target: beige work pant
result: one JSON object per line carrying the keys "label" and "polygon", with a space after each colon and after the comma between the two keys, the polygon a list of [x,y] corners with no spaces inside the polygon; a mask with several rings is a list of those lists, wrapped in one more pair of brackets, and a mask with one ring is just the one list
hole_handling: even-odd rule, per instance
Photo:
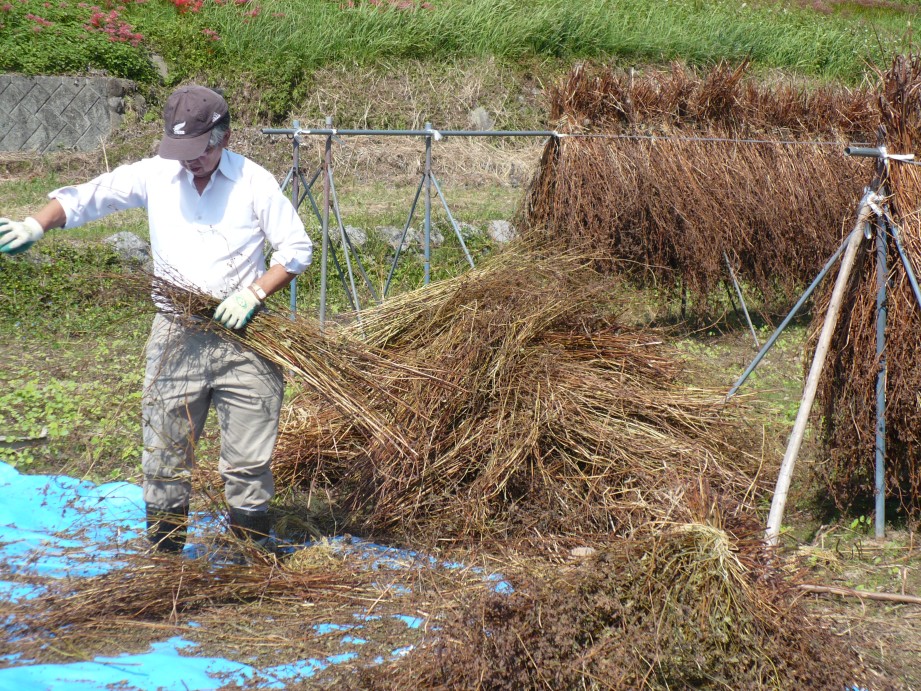
{"label": "beige work pant", "polygon": [[215,406],[221,434],[221,453],[218,468],[225,484],[226,501],[230,507],[252,511],[266,510],[274,492],[271,458],[276,439],[285,381],[281,369],[240,345],[217,334],[183,325],[176,319],[158,313],[155,318],[146,350],[146,369],[142,405],[144,451],[142,459],[145,503],[156,509],[174,509],[189,505],[195,445],[201,435],[211,404]]}

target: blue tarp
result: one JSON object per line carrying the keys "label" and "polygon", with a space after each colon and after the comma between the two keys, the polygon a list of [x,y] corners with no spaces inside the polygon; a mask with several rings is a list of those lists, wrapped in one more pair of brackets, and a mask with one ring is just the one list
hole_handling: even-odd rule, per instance
{"label": "blue tarp", "polygon": [[0,670],[0,690],[19,691],[43,689],[59,691],[102,689],[109,688],[175,691],[214,689],[231,682],[239,684],[259,678],[258,688],[285,688],[285,681],[308,677],[327,666],[355,658],[355,653],[346,653],[259,670],[246,665],[219,658],[193,656],[195,644],[175,636],[166,641],[153,644],[147,653],[112,657],[97,657],[93,661],[65,664],[38,664],[8,667]]}
{"label": "blue tarp", "polygon": [[[20,474],[14,467],[0,461],[0,559],[8,572],[49,578],[94,576],[125,565],[119,557],[130,550],[128,541],[141,536],[145,521],[141,487],[128,483],[94,484],[64,476],[33,476]],[[232,683],[260,689],[285,688],[287,682],[305,679],[330,666],[356,659],[359,647],[367,643],[361,636],[363,619],[376,619],[380,616],[355,614],[355,624],[329,623],[313,626],[318,637],[341,632],[337,653],[325,657],[308,659],[262,669],[226,659],[196,655],[197,644],[177,636],[151,644],[149,651],[66,664],[37,664],[12,657],[0,658],[0,691],[46,690],[53,691],[119,689],[145,691],[204,691]],[[442,563],[419,554],[362,541],[352,542],[349,548],[370,568],[402,568],[409,564],[427,563],[449,568],[465,568],[461,563]],[[41,587],[0,580],[0,600],[41,603]],[[213,516],[193,517],[187,554],[194,557],[205,547],[194,543],[199,530],[214,530]],[[484,574],[498,592],[510,592],[512,587],[497,574]],[[412,615],[391,615],[411,629],[420,628],[424,620]],[[404,655],[413,648],[407,645],[391,651],[392,658]],[[15,622],[7,622],[5,636],[15,635]],[[846,691],[867,691],[854,685]]]}
{"label": "blue tarp", "polygon": [[[128,541],[139,537],[144,529],[145,513],[141,487],[128,483],[94,484],[64,476],[34,476],[21,474],[12,466],[0,461],[0,557],[7,573],[53,578],[95,576],[125,565],[119,557],[131,550]],[[115,688],[123,689],[192,691],[217,688],[228,683],[248,683],[251,688],[284,688],[286,681],[306,678],[329,666],[357,658],[356,649],[367,642],[360,637],[361,624],[345,625],[331,623],[314,627],[318,636],[342,630],[337,654],[263,669],[225,659],[194,655],[197,644],[177,636],[154,644],[147,653],[97,658],[91,661],[66,664],[35,664],[30,661],[13,658],[0,659],[0,691],[32,689],[77,690]],[[417,561],[418,555],[372,543],[357,543],[370,568]],[[40,606],[41,587],[0,580],[0,599],[22,601]],[[197,532],[212,523],[213,517],[193,517],[187,554],[196,555],[201,547],[194,544]],[[399,616],[409,628],[417,628],[423,621],[415,617]],[[5,636],[15,635],[14,622],[7,622]],[[406,648],[399,648],[392,655],[406,654]]]}

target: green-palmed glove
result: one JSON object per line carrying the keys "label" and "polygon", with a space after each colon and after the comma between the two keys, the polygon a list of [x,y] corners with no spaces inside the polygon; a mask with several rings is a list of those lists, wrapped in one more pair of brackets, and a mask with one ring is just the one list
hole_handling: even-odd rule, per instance
{"label": "green-palmed glove", "polygon": [[232,294],[220,303],[214,314],[214,318],[226,327],[232,329],[239,329],[246,325],[252,317],[258,307],[263,303],[250,288],[244,288]]}
{"label": "green-palmed glove", "polygon": [[25,251],[44,236],[44,231],[41,225],[32,217],[27,217],[23,222],[17,222],[4,218],[0,218],[0,253],[14,255]]}

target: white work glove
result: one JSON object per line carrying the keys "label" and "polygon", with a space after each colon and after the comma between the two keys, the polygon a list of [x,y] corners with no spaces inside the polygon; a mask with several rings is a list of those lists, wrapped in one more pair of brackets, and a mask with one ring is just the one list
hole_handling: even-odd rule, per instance
{"label": "white work glove", "polygon": [[215,311],[214,318],[226,327],[232,329],[239,329],[246,325],[262,302],[250,288],[244,288],[232,294],[222,301]]}
{"label": "white work glove", "polygon": [[0,253],[14,255],[25,251],[44,236],[44,231],[41,225],[32,217],[27,217],[23,222],[17,222],[4,218],[0,218]]}

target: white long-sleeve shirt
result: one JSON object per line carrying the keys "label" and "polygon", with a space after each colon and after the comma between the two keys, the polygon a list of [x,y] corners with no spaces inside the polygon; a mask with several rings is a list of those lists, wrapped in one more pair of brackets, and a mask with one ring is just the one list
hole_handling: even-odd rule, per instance
{"label": "white long-sleeve shirt", "polygon": [[218,299],[249,285],[266,271],[265,241],[272,246],[271,264],[282,264],[289,273],[301,274],[311,262],[312,244],[292,204],[282,193],[272,175],[255,162],[225,149],[218,166],[201,195],[196,190],[192,174],[177,161],[154,157],[119,167],[84,184],[59,188],[48,195],[63,205],[66,215],[65,228],[75,227],[124,209],[147,208],[155,276],[207,293]]}

